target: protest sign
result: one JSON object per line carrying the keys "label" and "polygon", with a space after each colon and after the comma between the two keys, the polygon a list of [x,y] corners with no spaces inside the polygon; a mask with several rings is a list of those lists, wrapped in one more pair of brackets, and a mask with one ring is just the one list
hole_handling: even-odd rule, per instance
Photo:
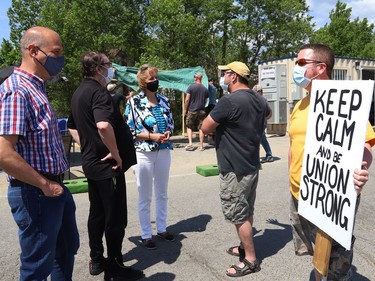
{"label": "protest sign", "polygon": [[369,113],[374,87],[374,81],[349,81],[327,80],[313,80],[312,85],[309,113],[300,188],[298,212],[346,248],[350,250],[357,196],[354,186],[353,175],[356,168],[360,169],[362,160]]}

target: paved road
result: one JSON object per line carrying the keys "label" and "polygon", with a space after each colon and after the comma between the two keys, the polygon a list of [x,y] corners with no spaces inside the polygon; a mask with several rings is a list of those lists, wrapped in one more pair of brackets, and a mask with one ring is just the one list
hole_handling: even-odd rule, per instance
{"label": "paved road", "polygon": [[[201,151],[186,152],[183,148],[183,140],[175,140],[176,147],[172,153],[172,164],[169,189],[169,230],[175,234],[177,239],[173,242],[162,241],[155,237],[158,249],[152,251],[146,250],[139,242],[139,228],[136,212],[137,191],[131,170],[127,174],[129,221],[123,245],[124,263],[144,270],[146,276],[145,280],[171,281],[204,280],[233,280],[225,275],[225,270],[230,264],[237,263],[237,259],[225,253],[225,249],[238,243],[233,225],[226,223],[222,217],[218,194],[218,176],[204,177],[195,173],[195,165],[216,164],[215,150],[211,148]],[[291,237],[291,230],[288,217],[288,203],[289,198],[287,168],[287,152],[290,138],[285,137],[270,137],[269,141],[277,161],[265,164],[260,172],[260,178],[255,209],[255,242],[257,254],[262,261],[262,271],[243,278],[241,280],[309,280],[311,272],[311,257],[295,257]],[[374,190],[375,170],[374,165],[371,169],[372,179],[364,191],[360,209],[357,216],[355,231],[357,239],[355,246],[354,266],[356,271],[354,281],[375,280],[375,194]],[[0,280],[18,280],[19,253],[17,229],[11,217],[5,194],[6,185],[3,172],[0,176]],[[95,277],[89,275],[88,270],[89,252],[86,223],[89,205],[86,193],[74,195],[77,208],[77,218],[81,239],[81,246],[77,254],[73,280],[103,280],[103,274]],[[78,164],[79,153],[73,153],[73,171],[75,175],[81,176],[81,168]]]}

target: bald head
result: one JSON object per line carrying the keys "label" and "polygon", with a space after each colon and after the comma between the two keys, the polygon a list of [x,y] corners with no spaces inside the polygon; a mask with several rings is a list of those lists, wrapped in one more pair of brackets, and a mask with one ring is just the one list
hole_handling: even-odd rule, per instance
{"label": "bald head", "polygon": [[29,48],[30,45],[34,45],[37,46],[42,49],[46,46],[50,44],[55,44],[62,45],[62,43],[59,35],[54,31],[48,28],[39,26],[34,26],[36,27],[32,27],[26,31],[21,39],[20,44],[20,46],[22,51],[22,55],[24,56]]}
{"label": "bald head", "polygon": [[20,43],[22,58],[22,62],[20,68],[38,76],[44,80],[48,80],[53,76],[60,72],[64,64],[64,58],[62,54],[63,49],[60,37],[56,32],[48,28],[39,26],[35,26],[25,31]]}

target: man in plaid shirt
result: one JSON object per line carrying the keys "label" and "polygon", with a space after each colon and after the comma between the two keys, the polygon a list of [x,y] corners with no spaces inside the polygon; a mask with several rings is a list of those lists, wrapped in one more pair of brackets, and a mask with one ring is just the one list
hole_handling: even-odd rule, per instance
{"label": "man in plaid shirt", "polygon": [[74,258],[79,246],[79,236],[75,218],[75,204],[69,190],[63,185],[61,175],[68,169],[68,163],[64,151],[63,144],[59,131],[56,117],[46,95],[45,82],[60,72],[64,65],[62,42],[58,34],[51,29],[36,26],[31,28],[25,32],[21,40],[22,63],[20,67],[14,69],[14,73],[0,85],[0,166],[9,176],[8,199],[14,219],[19,228],[19,238],[21,251],[20,280],[45,280],[51,273],[51,280],[72,280]]}

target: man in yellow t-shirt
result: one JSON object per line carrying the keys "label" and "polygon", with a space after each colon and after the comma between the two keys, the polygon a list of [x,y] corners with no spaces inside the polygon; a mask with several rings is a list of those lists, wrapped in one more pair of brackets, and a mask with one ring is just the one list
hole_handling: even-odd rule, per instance
{"label": "man in yellow t-shirt", "polygon": [[[289,132],[290,138],[289,161],[289,173],[291,197],[290,212],[290,218],[292,227],[295,250],[296,255],[313,255],[313,244],[315,240],[316,226],[314,225],[298,214],[298,198],[300,187],[300,182],[304,149],[310,100],[310,96],[307,96],[297,103],[290,118],[290,125]],[[293,70],[293,78],[295,83],[299,86],[305,88],[309,93],[311,90],[311,83],[312,79],[330,80],[334,64],[334,52],[327,46],[319,44],[308,44],[301,47],[297,57],[296,64]],[[349,280],[351,275],[352,251],[355,238],[353,235],[351,251],[348,251],[335,241],[333,241],[331,253],[331,258],[329,262],[328,280]],[[366,141],[364,145],[364,150],[362,166],[361,170],[356,169],[354,173],[354,181],[358,194],[357,207],[358,207],[361,191],[368,179],[369,174],[367,170],[370,166],[372,161],[371,147],[375,145],[375,134],[369,122],[366,134]],[[322,277],[315,269],[315,275],[318,281]]]}

